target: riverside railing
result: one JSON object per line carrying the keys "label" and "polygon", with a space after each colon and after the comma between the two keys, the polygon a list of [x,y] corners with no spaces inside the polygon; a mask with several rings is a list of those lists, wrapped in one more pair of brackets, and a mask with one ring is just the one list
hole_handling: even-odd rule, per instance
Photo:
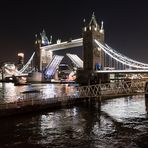
{"label": "riverside railing", "polygon": [[67,102],[67,101],[71,102],[75,100],[77,97],[77,99],[80,98],[97,97],[102,96],[111,95],[113,96],[126,94],[129,95],[134,93],[138,93],[145,92],[144,88],[145,86],[145,81],[138,80],[134,81],[124,81],[109,83],[103,84],[99,84],[84,86],[80,86],[76,87],[76,91],[75,94],[67,96],[67,94],[63,94],[62,96],[55,96],[51,98],[47,98],[43,92],[41,91],[36,92],[32,92],[22,93],[16,101],[8,103],[0,103],[0,109],[5,109],[18,108],[28,106],[41,105],[50,104],[63,103],[63,104]]}
{"label": "riverside railing", "polygon": [[85,86],[79,86],[78,89],[79,97],[96,97],[108,95],[116,95],[114,96],[118,95],[125,94],[129,95],[134,93],[143,92],[144,94],[145,81],[139,80],[132,80],[130,81],[121,81],[109,83],[102,84],[98,84]]}

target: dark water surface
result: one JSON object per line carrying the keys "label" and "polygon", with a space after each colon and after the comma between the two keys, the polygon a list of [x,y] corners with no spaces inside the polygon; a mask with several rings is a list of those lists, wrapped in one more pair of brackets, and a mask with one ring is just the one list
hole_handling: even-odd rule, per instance
{"label": "dark water surface", "polygon": [[[139,96],[126,97],[109,100],[102,101],[101,105],[98,101],[91,103],[85,103],[82,105],[69,108],[65,108],[38,114],[31,114],[19,116],[0,119],[0,148],[6,148],[4,147],[13,148],[25,148],[29,147],[36,148],[144,148],[148,147],[148,98],[146,99],[144,95],[137,95]],[[42,88],[42,86],[38,84],[37,88]]]}

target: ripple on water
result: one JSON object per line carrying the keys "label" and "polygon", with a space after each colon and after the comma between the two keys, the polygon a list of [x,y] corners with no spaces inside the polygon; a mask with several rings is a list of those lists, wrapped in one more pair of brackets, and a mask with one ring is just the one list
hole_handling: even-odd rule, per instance
{"label": "ripple on water", "polygon": [[[146,146],[147,142],[148,128],[148,118],[145,105],[144,99],[145,98],[141,96],[137,97],[133,97],[117,98],[119,99],[108,100],[102,103],[101,109],[95,105],[85,104],[80,106],[69,108],[61,109],[50,112],[33,115],[21,116],[14,118],[1,120],[0,125],[0,147],[10,147],[21,148],[32,147],[38,148],[42,147],[51,148],[73,148],[71,147],[80,148],[109,148],[116,148],[120,147],[124,148],[137,148]],[[49,85],[49,86],[40,86],[47,90],[47,87],[54,90],[54,86]],[[35,85],[36,88],[41,85]]]}

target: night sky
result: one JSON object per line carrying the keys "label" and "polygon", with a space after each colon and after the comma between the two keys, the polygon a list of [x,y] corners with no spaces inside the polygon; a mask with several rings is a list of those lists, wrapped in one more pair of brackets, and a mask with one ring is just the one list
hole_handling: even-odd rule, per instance
{"label": "night sky", "polygon": [[144,0],[111,0],[91,0],[69,0],[39,1],[27,1],[19,0],[21,1],[11,0],[9,1],[7,0],[0,3],[0,61],[17,61],[17,52],[24,52],[26,61],[30,57],[34,50],[35,34],[40,33],[44,28],[48,37],[52,34],[54,43],[59,37],[63,42],[71,38],[75,39],[81,37],[82,33],[83,19],[85,18],[87,22],[89,22],[93,11],[99,24],[102,20],[104,21],[105,37],[105,42],[113,48],[124,54],[129,57],[142,62],[148,63],[148,57],[147,59],[148,51],[148,6]]}

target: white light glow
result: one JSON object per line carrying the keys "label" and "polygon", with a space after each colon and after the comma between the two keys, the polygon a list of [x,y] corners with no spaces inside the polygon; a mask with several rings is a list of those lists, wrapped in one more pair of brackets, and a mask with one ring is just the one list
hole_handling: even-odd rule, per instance
{"label": "white light glow", "polygon": [[20,57],[24,57],[24,53],[18,53],[19,58]]}

